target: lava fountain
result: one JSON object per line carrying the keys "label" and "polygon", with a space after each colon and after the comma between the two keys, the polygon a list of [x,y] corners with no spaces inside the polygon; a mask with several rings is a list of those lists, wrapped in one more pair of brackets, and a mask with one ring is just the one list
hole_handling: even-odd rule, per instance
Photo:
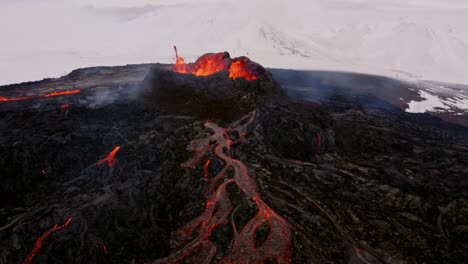
{"label": "lava fountain", "polygon": [[228,52],[220,53],[209,53],[200,57],[192,64],[187,64],[184,58],[179,56],[177,49],[174,45],[174,47],[176,54],[176,61],[173,67],[173,71],[186,74],[192,74],[198,76],[208,76],[223,71],[229,71],[229,77],[233,79],[244,78],[249,81],[254,81],[258,79],[259,75],[256,71],[258,65],[245,57],[241,57],[233,59],[230,58]]}
{"label": "lava fountain", "polygon": [[[289,223],[266,204],[259,195],[255,181],[249,174],[247,166],[241,161],[231,157],[230,152],[232,145],[246,142],[247,128],[254,120],[257,112],[253,111],[232,124],[227,128],[223,128],[209,121],[205,122],[205,127],[210,129],[214,132],[209,137],[194,140],[189,143],[187,149],[193,152],[193,158],[181,165],[187,168],[196,168],[213,151],[214,155],[223,160],[225,164],[218,174],[210,178],[205,191],[206,203],[204,212],[198,217],[188,223],[172,234],[171,244],[175,245],[178,249],[166,258],[158,260],[155,263],[181,263],[190,259],[192,263],[212,263],[219,251],[215,244],[210,240],[216,227],[231,224],[234,233],[229,252],[223,256],[219,263],[264,263],[268,260],[274,260],[278,263],[291,263],[292,254],[291,227]],[[239,188],[258,208],[257,214],[245,224],[239,233],[232,217],[235,211],[226,188],[230,184],[236,184]],[[255,234],[258,228],[265,224],[269,225],[270,229],[269,235],[261,245],[256,245]],[[204,175],[209,178],[208,168],[211,160],[207,159],[204,166]],[[233,175],[230,179],[227,175],[228,170],[234,170]],[[230,135],[240,135],[239,139],[232,140]]]}

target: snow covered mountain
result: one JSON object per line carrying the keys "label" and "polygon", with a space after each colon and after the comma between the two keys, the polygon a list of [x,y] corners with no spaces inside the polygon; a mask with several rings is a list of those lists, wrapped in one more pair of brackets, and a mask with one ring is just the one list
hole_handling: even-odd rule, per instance
{"label": "snow covered mountain", "polygon": [[166,62],[173,61],[172,45],[178,45],[181,53],[191,60],[208,51],[228,51],[235,56],[245,54],[269,67],[305,69],[336,70],[369,73],[401,78],[419,79],[468,84],[468,75],[464,72],[468,65],[468,2],[461,0],[392,0],[346,0],[297,0],[291,1],[269,0],[224,0],[220,1],[208,0],[140,0],[134,1],[82,0],[13,1],[9,0],[0,2],[0,31],[2,35],[0,54],[0,83],[5,84],[51,77],[57,77],[80,67],[161,61]]}
{"label": "snow covered mountain", "polygon": [[164,0],[112,1],[108,0],[64,1],[53,0],[41,1],[24,0],[20,1],[2,1],[0,11],[0,31],[2,35],[0,54],[0,84],[6,84],[61,76],[77,68],[101,65],[119,65],[150,62],[174,62],[173,45],[177,45],[182,55],[189,61],[196,59],[200,54],[212,51],[228,51],[234,56],[246,55],[268,67],[314,70],[343,71],[376,74],[409,81],[407,87],[419,95],[410,100],[402,98],[402,103],[408,103],[407,112],[438,112],[453,115],[466,115],[468,111],[468,98],[466,86],[447,84],[452,83],[468,84],[468,2],[461,0],[396,1],[376,0],[297,0],[291,1],[269,0],[224,0],[220,1]]}

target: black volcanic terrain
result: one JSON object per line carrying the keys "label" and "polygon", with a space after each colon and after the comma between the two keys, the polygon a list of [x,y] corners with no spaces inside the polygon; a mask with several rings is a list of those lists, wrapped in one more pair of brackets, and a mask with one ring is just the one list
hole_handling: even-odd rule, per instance
{"label": "black volcanic terrain", "polygon": [[[331,89],[311,83],[299,91],[287,87],[303,85],[292,82],[300,72],[266,69],[241,57],[241,60],[255,69],[255,79],[235,78],[225,69],[205,77],[175,72],[170,65],[155,64],[79,69],[61,78],[0,87],[0,263],[426,263],[464,263],[468,258],[468,127],[445,122],[431,115],[405,113],[389,93],[379,97],[368,89],[397,89],[390,80],[369,76],[359,76],[367,86],[362,89]],[[307,102],[305,97],[321,98],[327,99]],[[226,68],[240,59],[228,59]]]}

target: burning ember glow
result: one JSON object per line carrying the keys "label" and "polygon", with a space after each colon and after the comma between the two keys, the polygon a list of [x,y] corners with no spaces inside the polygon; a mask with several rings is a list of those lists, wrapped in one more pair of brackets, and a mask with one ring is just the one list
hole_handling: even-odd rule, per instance
{"label": "burning ember glow", "polygon": [[[208,121],[204,126],[212,130],[213,134],[207,137],[191,141],[187,149],[193,151],[194,157],[181,165],[185,167],[195,168],[210,152],[213,147],[215,155],[224,161],[225,166],[217,175],[213,176],[205,190],[205,195],[207,199],[205,210],[200,216],[179,229],[173,235],[173,242],[179,249],[168,257],[159,261],[159,263],[185,263],[191,256],[190,263],[212,263],[218,252],[217,247],[210,239],[217,227],[229,224],[233,227],[233,240],[231,250],[218,263],[264,263],[269,260],[276,260],[276,263],[291,263],[292,254],[291,245],[291,228],[289,223],[274,211],[263,201],[258,192],[255,181],[249,174],[248,169],[244,163],[231,157],[229,153],[232,145],[236,143],[241,143],[245,141],[245,137],[235,141],[230,139],[228,133],[235,132],[239,135],[246,135],[247,126],[252,123],[255,117],[255,111],[232,124],[228,130]],[[233,211],[233,206],[227,191],[228,184],[236,184],[243,193],[257,205],[258,212],[250,221],[246,223],[242,230],[238,231],[232,217]],[[257,246],[255,242],[256,232],[261,226],[266,224],[270,226],[270,233],[264,242]],[[209,178],[208,168],[210,164],[209,159],[204,166],[205,176]],[[232,178],[226,178],[229,169],[235,170]]]}
{"label": "burning ember glow", "polygon": [[10,98],[2,96],[0,96],[0,102],[17,101],[34,99],[35,98],[46,98],[62,96],[76,94],[81,92],[81,90],[79,89],[74,89],[76,90],[58,91],[46,94],[34,96],[14,97]]}
{"label": "burning ember glow", "polygon": [[41,172],[43,175],[47,175],[47,170],[46,169],[42,169]]}
{"label": "burning ember glow", "polygon": [[106,163],[107,163],[109,168],[113,166],[117,163],[117,158],[116,160],[115,156],[120,149],[120,146],[116,146],[113,151],[109,153],[107,157],[101,160],[96,163],[97,166],[100,166]]}
{"label": "burning ember glow", "polygon": [[57,224],[52,227],[51,229],[46,232],[40,237],[37,240],[31,253],[26,259],[23,263],[26,264],[31,264],[33,261],[35,257],[39,252],[42,249],[44,241],[53,233],[65,228],[66,227],[71,223],[72,219],[71,216],[63,225],[59,226]]}
{"label": "burning ember glow", "polygon": [[178,73],[191,74],[198,76],[208,76],[220,72],[224,70],[229,71],[229,77],[233,79],[244,78],[249,81],[253,81],[257,80],[259,76],[255,71],[255,69],[258,65],[252,62],[247,58],[243,57],[234,59],[230,59],[228,53],[206,54],[197,59],[195,63],[191,64],[187,64],[184,58],[180,57],[176,47],[174,46],[176,54],[176,62],[173,67],[173,70]]}

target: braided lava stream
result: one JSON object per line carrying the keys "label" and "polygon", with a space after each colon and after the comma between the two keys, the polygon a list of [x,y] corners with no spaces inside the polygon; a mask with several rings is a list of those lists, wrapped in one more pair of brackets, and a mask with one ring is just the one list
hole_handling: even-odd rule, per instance
{"label": "braided lava stream", "polygon": [[[291,226],[285,219],[275,212],[263,201],[258,192],[254,179],[250,176],[246,165],[242,162],[231,157],[229,153],[234,144],[245,142],[247,134],[247,126],[253,122],[256,115],[255,111],[248,114],[232,124],[227,128],[223,128],[209,121],[205,122],[205,127],[210,129],[214,132],[209,137],[194,140],[189,143],[187,149],[193,152],[193,158],[182,164],[183,167],[196,168],[214,149],[214,154],[224,161],[225,165],[219,173],[211,178],[205,190],[205,196],[207,200],[204,212],[198,217],[185,225],[172,234],[172,242],[178,249],[166,258],[158,260],[155,263],[180,263],[190,258],[191,263],[212,263],[218,252],[216,245],[210,239],[217,227],[231,223],[233,231],[233,239],[230,251],[217,263],[264,263],[268,260],[274,260],[278,263],[291,263],[292,253]],[[259,211],[238,233],[232,215],[235,211],[226,188],[231,183],[236,184],[243,193],[257,205]],[[258,228],[267,223],[270,227],[270,232],[264,242],[256,247],[255,240],[255,234]],[[234,169],[234,174],[232,178],[225,178],[228,169]],[[205,176],[210,177],[207,168],[211,163],[207,161],[204,167]],[[237,134],[241,137],[237,140],[232,140],[229,134]]]}

